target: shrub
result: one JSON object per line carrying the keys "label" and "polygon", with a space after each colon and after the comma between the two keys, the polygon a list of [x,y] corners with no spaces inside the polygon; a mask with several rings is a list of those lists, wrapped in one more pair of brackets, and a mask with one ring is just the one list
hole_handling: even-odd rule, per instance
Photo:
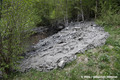
{"label": "shrub", "polygon": [[95,21],[99,24],[102,25],[120,25],[120,15],[119,6],[116,5],[112,3],[110,3],[106,1],[105,0],[103,4],[102,2],[100,3],[101,5],[100,17]]}
{"label": "shrub", "polygon": [[2,13],[0,25],[1,25],[0,28],[0,71],[2,71],[4,77],[7,78],[7,75],[11,73],[12,70],[16,69],[16,66],[18,62],[22,57],[21,58],[20,54],[23,53],[24,49],[25,46],[22,45],[25,39],[27,39],[31,34],[32,33],[28,31],[30,31],[32,27],[29,27],[34,25],[35,24],[31,21],[33,20],[32,16],[32,12],[31,11],[33,10],[30,10],[32,6],[29,4],[31,4],[30,2],[32,1],[27,2],[24,0],[4,0],[2,6]]}

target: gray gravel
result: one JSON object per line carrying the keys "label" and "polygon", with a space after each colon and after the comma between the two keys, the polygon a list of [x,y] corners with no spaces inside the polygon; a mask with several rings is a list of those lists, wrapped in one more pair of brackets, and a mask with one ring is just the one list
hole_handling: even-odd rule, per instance
{"label": "gray gravel", "polygon": [[105,32],[103,28],[97,25],[93,22],[85,22],[83,23],[73,23],[68,26],[70,27],[67,27],[56,34],[53,35],[42,40],[40,40],[37,44],[33,46],[33,51],[31,51],[28,53],[26,53],[26,58],[21,61],[20,68],[21,68],[20,71],[24,72],[29,70],[30,69],[35,69],[39,71],[47,71],[58,68],[62,68],[64,67],[66,63],[70,62],[76,59],[76,53],[84,53],[84,51],[89,49],[104,45],[107,38],[108,38],[109,34],[106,32]]}

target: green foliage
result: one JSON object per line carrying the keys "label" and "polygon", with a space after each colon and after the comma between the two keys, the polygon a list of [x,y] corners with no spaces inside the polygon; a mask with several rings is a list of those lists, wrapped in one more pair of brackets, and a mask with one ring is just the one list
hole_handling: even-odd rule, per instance
{"label": "green foliage", "polygon": [[25,41],[31,34],[30,30],[34,27],[32,27],[34,24],[32,15],[33,15],[31,11],[32,7],[31,2],[28,2],[24,0],[4,0],[2,6],[2,12],[0,24],[1,25],[0,28],[0,71],[2,71],[4,77],[7,78],[7,75],[11,73],[11,71],[17,68],[16,65],[17,67],[18,62],[22,57],[19,55],[23,53],[26,46],[22,44],[26,44],[24,43],[24,39]]}
{"label": "green foliage", "polygon": [[[120,17],[119,12],[120,14],[119,9],[119,4],[120,2],[117,0],[110,0],[106,1],[102,0],[90,0],[92,1],[87,0],[34,0],[32,4],[35,6],[33,6],[35,13],[34,17],[35,21],[34,21],[37,26],[44,25],[49,26],[47,25],[52,25],[53,23],[53,22],[61,20],[66,21],[64,20],[72,21],[70,20],[75,21],[77,20],[78,21],[82,20],[82,14],[81,10],[83,10],[83,15],[85,18],[85,20],[91,19],[92,18],[97,17],[99,23],[102,24],[114,24],[118,25],[120,24],[119,21]],[[98,1],[97,3],[95,2]],[[82,1],[82,3],[80,2]],[[82,5],[82,8],[81,6]]]}
{"label": "green foliage", "polygon": [[109,62],[109,56],[106,54],[104,54],[99,57],[99,61],[100,61],[103,62],[101,61],[108,62]]}
{"label": "green foliage", "polygon": [[117,5],[118,4],[111,0],[109,2],[107,1],[102,2],[104,1],[102,1],[100,2],[101,6],[100,16],[98,20],[97,21],[98,24],[105,25],[120,25],[120,13],[119,9],[120,7]]}
{"label": "green foliage", "polygon": [[88,67],[89,65],[89,67],[94,65],[94,61],[93,60],[89,60],[87,64]]}

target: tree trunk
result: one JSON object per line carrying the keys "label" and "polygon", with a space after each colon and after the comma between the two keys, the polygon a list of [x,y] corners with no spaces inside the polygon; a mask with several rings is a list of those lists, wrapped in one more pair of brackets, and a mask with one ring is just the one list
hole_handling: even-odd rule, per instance
{"label": "tree trunk", "polygon": [[[2,55],[2,40],[1,31],[0,34],[0,56]],[[2,12],[1,14],[2,8],[2,0],[0,0],[0,20],[1,22]],[[0,65],[2,61],[2,57],[0,57],[0,58]]]}
{"label": "tree trunk", "polygon": [[98,0],[96,0],[96,4],[95,13],[95,20],[97,18],[98,8]]}
{"label": "tree trunk", "polygon": [[83,11],[82,0],[80,0],[81,9],[81,13],[82,21],[84,21],[84,12]]}
{"label": "tree trunk", "polygon": [[80,12],[78,10],[77,18],[77,22],[79,22],[80,18]]}
{"label": "tree trunk", "polygon": [[2,13],[1,14],[2,8],[2,0],[0,0],[0,19],[1,21],[1,17]]}
{"label": "tree trunk", "polygon": [[[2,56],[2,41],[1,32],[0,35],[0,56]],[[2,61],[2,57],[0,57],[0,65]]]}
{"label": "tree trunk", "polygon": [[66,0],[66,11],[65,22],[65,26],[68,26],[68,1]]}

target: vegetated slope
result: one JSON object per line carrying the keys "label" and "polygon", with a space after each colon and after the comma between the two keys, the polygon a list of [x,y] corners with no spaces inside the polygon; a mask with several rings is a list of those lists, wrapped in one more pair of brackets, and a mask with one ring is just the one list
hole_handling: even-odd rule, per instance
{"label": "vegetated slope", "polygon": [[93,22],[86,22],[82,23],[76,23],[72,24],[56,34],[45,39],[39,41],[34,47],[34,51],[27,53],[28,56],[23,60],[20,66],[22,72],[26,71],[30,69],[35,69],[41,71],[48,71],[54,69],[56,69],[58,67],[64,67],[65,64],[74,60],[75,58],[76,60],[76,53],[80,52],[84,52],[86,50],[103,45],[108,37],[110,35],[106,32],[105,32],[103,28],[97,25]]}
{"label": "vegetated slope", "polygon": [[[64,69],[56,69],[49,72],[42,72],[34,70],[28,71],[30,72],[19,74],[15,74],[13,77],[15,78],[11,80],[84,80],[87,78],[81,78],[81,76],[113,76],[117,76],[118,78],[114,80],[119,80],[120,78],[120,26],[106,26],[102,28],[106,29],[104,30],[108,32],[109,32],[110,35],[106,42],[104,46],[99,47],[85,51],[85,54],[79,54],[77,55],[77,59],[70,63],[66,65]],[[97,79],[92,79],[95,80]]]}

